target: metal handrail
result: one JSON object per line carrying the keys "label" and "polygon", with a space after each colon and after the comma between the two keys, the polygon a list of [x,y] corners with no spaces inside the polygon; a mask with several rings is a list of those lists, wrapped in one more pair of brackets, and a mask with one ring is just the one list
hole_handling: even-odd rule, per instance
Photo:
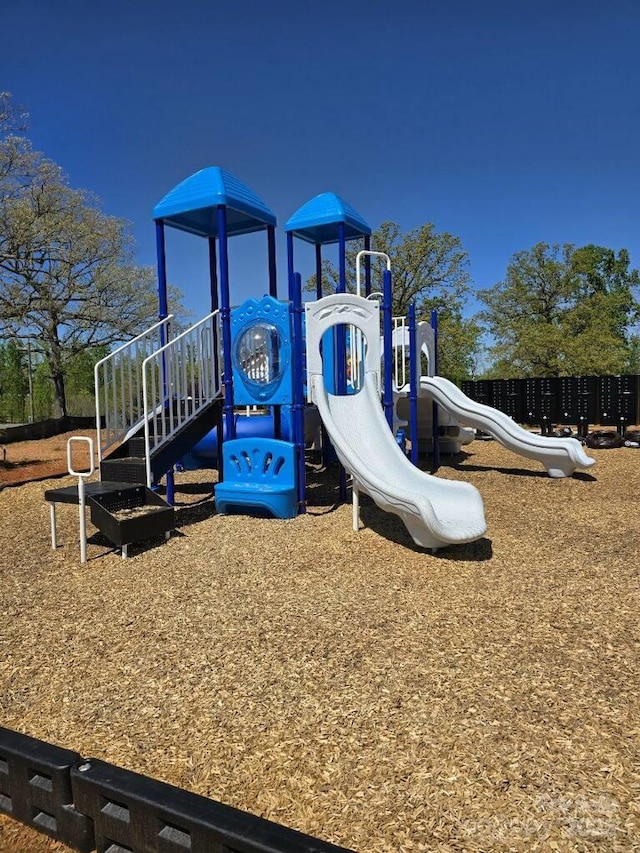
{"label": "metal handrail", "polygon": [[[162,445],[199,414],[204,407],[221,395],[221,387],[217,351],[219,312],[216,310],[149,355],[142,363],[142,387],[144,432],[147,485],[152,486],[151,452]],[[154,421],[152,434],[152,419],[160,416],[160,421]]]}
{"label": "metal handrail", "polygon": [[[408,374],[408,366],[410,362],[409,353],[409,328],[406,316],[392,317],[393,327],[392,337],[393,351],[393,386],[395,392],[406,392],[410,383],[410,378]],[[430,324],[425,321],[421,321],[416,324],[417,334],[417,356],[419,360],[421,352],[427,357],[429,375],[433,373],[433,334]],[[415,366],[416,374],[418,379],[422,372],[421,365],[419,361]]]}
{"label": "metal handrail", "polygon": [[[95,400],[98,465],[102,460],[104,451],[119,440],[124,439],[131,430],[139,426],[142,419],[141,378],[135,362],[140,360],[141,356],[146,356],[150,348],[155,349],[166,341],[169,331],[169,325],[174,315],[170,315],[155,323],[146,330],[119,347],[97,362],[94,368]],[[103,445],[101,422],[103,413],[105,418],[105,432],[107,439]],[[104,397],[104,412],[101,411],[101,390]]]}
{"label": "metal handrail", "polygon": [[389,272],[391,269],[391,259],[387,253],[367,250],[360,250],[356,256],[356,293],[359,297],[361,294],[361,283],[360,262],[363,257],[380,257],[386,259],[386,268]]}

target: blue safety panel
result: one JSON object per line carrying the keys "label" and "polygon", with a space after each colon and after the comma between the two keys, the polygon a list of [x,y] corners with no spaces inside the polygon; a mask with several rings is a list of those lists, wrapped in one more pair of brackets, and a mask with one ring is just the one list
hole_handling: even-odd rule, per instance
{"label": "blue safety panel", "polygon": [[353,207],[334,193],[326,192],[315,197],[304,204],[286,223],[285,230],[292,233],[297,237],[313,244],[327,244],[339,242],[339,224],[345,224],[345,239],[349,240],[364,236],[370,236],[372,232],[368,224]]}
{"label": "blue safety panel", "polygon": [[217,237],[217,206],[227,207],[227,230],[228,236],[254,232],[276,224],[276,216],[257,195],[236,177],[218,167],[209,167],[199,171],[184,180],[165,195],[155,207],[153,213],[154,220],[162,220],[168,225],[200,236]]}
{"label": "blue safety panel", "polygon": [[231,312],[232,363],[235,405],[256,405],[289,404],[293,403],[291,327],[290,306],[288,302],[282,302],[266,295],[261,300],[249,299]]}
{"label": "blue safety panel", "polygon": [[215,486],[215,502],[217,511],[221,513],[249,509],[267,511],[278,518],[294,518],[297,513],[296,454],[294,445],[277,439],[254,438],[232,440],[223,444],[223,461],[224,481]]}

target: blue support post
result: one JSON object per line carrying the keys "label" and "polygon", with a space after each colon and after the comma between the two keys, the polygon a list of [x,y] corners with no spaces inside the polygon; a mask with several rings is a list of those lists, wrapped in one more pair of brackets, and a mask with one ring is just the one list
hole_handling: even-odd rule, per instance
{"label": "blue support post", "polygon": [[290,293],[290,297],[292,317],[292,343],[293,403],[292,407],[293,439],[296,449],[298,472],[298,511],[300,515],[306,513],[305,493],[306,488],[304,429],[304,410],[305,404],[303,390],[303,349],[302,315],[303,311],[302,298],[302,282],[300,273],[295,273],[292,279]]}
{"label": "blue support post", "polygon": [[339,261],[339,281],[337,291],[339,293],[346,293],[346,232],[344,223],[339,223],[338,228]]}
{"label": "blue support post", "polygon": [[318,300],[322,298],[323,291],[322,288],[322,248],[321,244],[315,244],[316,281],[316,296]]}
{"label": "blue support post", "polygon": [[438,329],[437,310],[432,308],[430,319],[432,329],[434,333],[434,341],[433,364],[432,369],[433,375],[438,375]]}
{"label": "blue support post", "polygon": [[[369,255],[365,255],[365,296],[368,297],[371,293],[371,259]],[[364,236],[364,248],[366,252],[371,251],[371,236]]]}
{"label": "blue support post", "polygon": [[[337,351],[336,366],[336,383],[337,393],[340,395],[346,394],[346,331],[343,324],[336,326],[336,347]],[[339,280],[337,293],[346,293],[346,249],[345,228],[344,223],[340,223],[338,227],[339,241]]]}
{"label": "blue support post", "polygon": [[[209,259],[210,293],[210,308],[211,312],[218,310],[219,306],[217,266],[216,237],[208,237]],[[218,329],[217,324],[214,324],[213,333],[213,357],[217,362],[219,349],[218,344]],[[223,443],[223,427],[222,420],[219,420],[216,426],[217,440],[217,446],[221,448]],[[217,453],[217,469],[219,482],[223,482],[223,458],[222,453]],[[220,373],[220,366],[218,363],[217,368],[218,376]]]}
{"label": "blue support post", "polygon": [[409,341],[409,361],[410,377],[409,400],[409,424],[411,436],[411,461],[414,465],[418,466],[418,380],[419,366],[417,346],[417,329],[415,303],[410,303],[408,311]]}
{"label": "blue support post", "polygon": [[208,237],[209,259],[210,293],[210,308],[211,312],[216,311],[219,306],[218,287],[217,264],[216,241],[215,237]]}
{"label": "blue support post", "polygon": [[[164,224],[161,220],[156,222],[156,241],[157,255],[158,277],[158,291],[159,319],[164,319],[168,314],[167,280],[166,271],[165,237],[164,230]],[[164,345],[164,334],[162,331],[162,342]]]}
{"label": "blue support post", "polygon": [[275,227],[271,225],[267,226],[268,250],[269,278],[269,295],[276,299],[277,299],[277,281],[276,252]]}
{"label": "blue support post", "polygon": [[[347,391],[346,374],[346,330],[343,324],[335,327],[336,366],[336,387],[338,395],[345,395]],[[346,293],[346,231],[344,223],[339,223],[338,227],[339,257],[339,280],[337,293]],[[339,493],[341,501],[346,501],[347,497],[346,480],[346,472],[340,464],[339,473]]]}
{"label": "blue support post", "polygon": [[[323,296],[323,279],[322,256],[322,245],[318,243],[315,246],[316,287],[316,297],[319,301]],[[331,462],[335,461],[335,454],[333,450],[329,436],[323,423],[321,426],[322,444],[322,463],[326,466]],[[329,331],[326,336],[333,338],[333,332]],[[328,346],[324,351],[325,357],[329,358],[329,354],[327,354]],[[332,373],[332,377],[335,383],[335,373]]]}
{"label": "blue support post", "polygon": [[294,251],[293,236],[291,232],[288,232],[286,236],[287,256],[287,277],[289,293],[289,298],[291,298],[291,294],[293,291],[294,285],[293,281],[294,273]]}
{"label": "blue support post", "polygon": [[[159,309],[158,314],[160,320],[168,317],[168,303],[164,223],[160,219],[156,224],[156,239],[158,274],[158,301]],[[173,467],[166,472],[166,498],[170,506],[174,504],[175,489]],[[168,396],[168,390],[166,372],[166,364],[163,353],[162,366],[163,398],[166,404]],[[160,342],[163,347],[168,341],[163,326],[160,330]]]}
{"label": "blue support post", "polygon": [[234,410],[232,364],[230,310],[230,297],[228,267],[228,247],[226,209],[222,204],[217,210],[220,274],[220,309],[222,325],[223,347],[223,376],[224,398],[223,410],[226,429],[226,439],[230,441],[236,438]]}
{"label": "blue support post", "polygon": [[393,294],[392,289],[392,276],[390,270],[385,270],[383,274],[383,299],[382,303],[383,323],[383,346],[384,350],[383,369],[383,405],[386,418],[391,430],[393,430],[393,372],[392,319]]}
{"label": "blue support post", "polygon": [[[276,257],[275,226],[267,226],[268,252],[269,278],[269,294],[272,298],[277,299],[277,280]],[[282,431],[281,422],[281,406],[272,406],[274,422],[274,437],[280,440]]]}
{"label": "blue support post", "polygon": [[[439,442],[438,429],[439,431],[438,414],[438,408],[437,403],[433,402],[432,407],[433,456],[432,471],[437,471],[440,464]],[[437,312],[434,308],[431,313],[431,326],[434,333],[433,359],[432,374],[438,375],[438,333]]]}

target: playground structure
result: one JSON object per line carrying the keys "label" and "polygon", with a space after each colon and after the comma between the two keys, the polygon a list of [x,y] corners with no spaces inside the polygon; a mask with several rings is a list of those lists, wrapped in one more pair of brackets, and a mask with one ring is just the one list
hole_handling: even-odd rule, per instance
{"label": "playground structure", "polygon": [[[197,172],[170,191],[155,207],[159,292],[159,322],[95,365],[98,458],[103,489],[123,490],[123,484],[135,483],[150,489],[164,477],[168,504],[174,504],[174,466],[183,459],[202,460],[204,446],[219,472],[214,494],[218,512],[265,513],[288,519],[305,512],[305,447],[322,432],[324,454],[334,453],[340,463],[340,494],[346,500],[347,478],[351,478],[355,530],[360,492],[368,494],[382,510],[399,515],[417,545],[432,549],[482,538],[486,530],[482,499],[474,486],[433,477],[417,468],[419,447],[431,443],[436,458],[441,445],[454,452],[473,438],[475,427],[488,430],[513,451],[541,461],[552,477],[570,476],[577,468],[593,464],[576,442],[537,437],[537,441],[509,419],[470,400],[437,374],[437,322],[417,323],[413,305],[406,319],[392,317],[392,269],[387,255],[381,292],[372,293],[371,266],[371,228],[349,204],[333,193],[323,193],[304,204],[286,223],[288,299],[278,300],[275,242],[276,217],[260,198],[230,173],[214,166]],[[167,296],[165,229],[171,227],[208,240],[211,309],[204,318],[174,337]],[[229,238],[259,231],[267,231],[268,293],[232,308],[228,253]],[[317,301],[302,303],[302,279],[295,267],[294,238],[315,246]],[[338,244],[339,279],[335,294],[323,296],[322,247]],[[356,265],[357,294],[346,293],[346,242],[355,239],[365,240]],[[395,435],[402,427],[412,440],[410,462]]]}

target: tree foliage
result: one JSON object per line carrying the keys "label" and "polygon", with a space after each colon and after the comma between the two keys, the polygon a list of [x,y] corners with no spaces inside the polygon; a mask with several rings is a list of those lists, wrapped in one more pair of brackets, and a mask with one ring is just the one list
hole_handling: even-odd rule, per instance
{"label": "tree foliage", "polygon": [[[21,423],[32,418],[39,420],[52,417],[54,413],[53,388],[47,363],[39,351],[14,339],[10,339],[4,344],[0,343],[0,422]],[[66,364],[65,385],[68,413],[75,416],[92,416],[95,411],[94,382],[94,364],[107,354],[107,347],[86,348],[67,360]]]}
{"label": "tree foliage", "polygon": [[490,376],[550,376],[621,373],[633,368],[634,353],[637,349],[633,329],[638,320],[640,306],[637,300],[640,272],[630,268],[629,253],[624,249],[618,251],[594,245],[582,246],[539,243],[532,248],[515,254],[508,267],[505,280],[477,295],[486,308],[478,315],[495,342],[489,351],[492,361]]}
{"label": "tree foliage", "polygon": [[28,373],[25,354],[16,341],[10,341],[4,345],[0,345],[0,421],[11,423],[23,423],[26,419],[26,400],[28,393]]}
{"label": "tree foliage", "polygon": [[[387,253],[391,260],[393,291],[393,312],[395,316],[406,316],[410,303],[415,302],[418,319],[429,319],[432,309],[437,309],[440,336],[439,357],[439,372],[457,382],[474,375],[480,331],[477,321],[463,317],[465,299],[470,293],[469,260],[459,238],[446,232],[437,232],[434,225],[429,223],[404,233],[396,222],[385,221],[372,235],[372,250]],[[356,291],[356,255],[363,247],[362,241],[351,241],[346,250],[346,287],[349,292]],[[339,282],[338,270],[328,261],[323,261],[323,293],[335,292]],[[372,262],[372,290],[382,291],[382,274],[386,267],[383,260],[375,258]],[[305,284],[306,289],[316,291],[316,276],[312,275]]]}
{"label": "tree foliage", "polygon": [[0,223],[0,335],[16,339],[29,339],[36,342],[45,359],[54,390],[55,415],[67,414],[65,381],[68,366],[80,352],[98,345],[107,346],[134,335],[151,322],[156,313],[155,277],[152,269],[134,264],[132,239],[126,222],[100,212],[96,198],[84,190],[72,189],[60,167],[30,147],[28,140],[13,133],[20,118],[5,95],[0,101]]}

